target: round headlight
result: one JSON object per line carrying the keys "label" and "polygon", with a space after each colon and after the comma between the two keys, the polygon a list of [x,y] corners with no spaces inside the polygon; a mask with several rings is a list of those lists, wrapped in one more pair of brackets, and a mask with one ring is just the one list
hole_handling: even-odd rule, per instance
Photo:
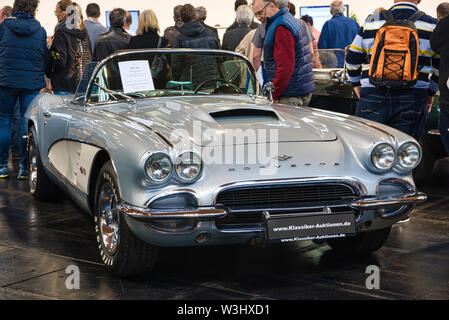
{"label": "round headlight", "polygon": [[202,169],[202,162],[200,157],[196,154],[191,152],[187,152],[179,156],[175,164],[175,171],[177,176],[182,182],[187,183],[192,183],[196,181],[200,177]]}
{"label": "round headlight", "polygon": [[384,143],[375,147],[373,151],[372,150],[371,159],[373,164],[376,169],[384,171],[390,170],[393,166],[395,161],[395,150],[390,144]]}
{"label": "round headlight", "polygon": [[408,170],[412,170],[416,168],[418,165],[421,158],[421,152],[419,146],[415,144],[417,143],[411,142],[407,142],[400,147],[398,151],[398,161],[401,168]]}
{"label": "round headlight", "polygon": [[145,169],[146,173],[149,178],[154,181],[160,183],[164,182],[170,178],[173,169],[173,165],[168,155],[162,153],[153,154],[146,162]]}

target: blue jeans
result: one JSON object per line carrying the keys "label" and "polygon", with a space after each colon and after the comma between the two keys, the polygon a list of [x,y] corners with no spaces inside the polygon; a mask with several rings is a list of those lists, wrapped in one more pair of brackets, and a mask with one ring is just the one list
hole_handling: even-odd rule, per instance
{"label": "blue jeans", "polygon": [[377,93],[368,93],[362,89],[361,96],[357,109],[356,116],[384,124],[403,132],[413,137],[419,141],[425,127],[427,115],[427,111],[426,90],[409,90],[397,92],[385,92],[378,90]]}
{"label": "blue jeans", "polygon": [[443,144],[448,155],[449,157],[449,114],[448,114],[441,110],[440,117],[440,123],[439,127]]}
{"label": "blue jeans", "polygon": [[0,87],[0,166],[6,166],[8,163],[9,150],[11,142],[11,121],[13,117],[17,100],[20,105],[20,156],[21,154],[20,165],[25,166],[27,161],[26,152],[26,140],[22,138],[26,133],[26,127],[24,115],[30,102],[39,94],[40,90],[30,90]]}
{"label": "blue jeans", "polygon": [[12,118],[11,127],[11,150],[13,155],[20,154],[20,122],[21,124],[20,117],[20,105],[18,99],[17,101],[14,108],[14,113]]}

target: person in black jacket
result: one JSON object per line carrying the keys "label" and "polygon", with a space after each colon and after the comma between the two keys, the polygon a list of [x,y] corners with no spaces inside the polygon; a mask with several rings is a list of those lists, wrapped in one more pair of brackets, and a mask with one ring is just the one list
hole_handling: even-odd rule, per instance
{"label": "person in black jacket", "polygon": [[219,38],[217,29],[213,27],[206,24],[205,21],[207,17],[207,11],[205,7],[204,6],[200,6],[196,8],[195,9],[197,17],[197,21],[202,25],[212,32],[216,37],[217,38]]}
{"label": "person in black jacket", "polygon": [[174,43],[174,48],[194,48],[215,49],[219,49],[220,45],[219,40],[212,31],[203,26],[200,22],[196,21],[196,12],[194,7],[189,4],[185,4],[181,9],[181,19],[183,23],[182,27],[179,28],[180,34],[175,38]]}
{"label": "person in black jacket", "polygon": [[[215,37],[214,33],[202,26],[196,19],[196,14],[195,9],[191,4],[186,4],[181,9],[181,17],[183,24],[179,30],[181,34],[175,38],[174,44],[174,48],[212,49],[220,49],[220,44],[219,39]],[[219,78],[218,70],[216,65],[215,58],[196,55],[183,55],[182,58],[179,56],[174,56],[173,61],[173,79],[176,81],[191,81],[194,87],[195,87],[205,80]]]}
{"label": "person in black jacket", "polygon": [[128,46],[128,49],[135,49],[160,48],[165,48],[168,44],[168,40],[164,38],[159,36],[160,29],[157,17],[153,10],[149,9],[142,12],[139,17],[139,23],[136,36],[132,37]]}
{"label": "person in black jacket", "polygon": [[447,152],[449,155],[449,82],[449,41],[447,41],[447,36],[449,33],[449,16],[447,16],[440,20],[437,26],[434,30],[431,37],[431,46],[434,51],[440,55],[440,65],[439,69],[440,75],[439,79],[440,99],[440,129],[441,137]]}
{"label": "person in black jacket", "polygon": [[79,5],[72,3],[68,8],[67,18],[63,20],[63,22],[59,24],[50,48],[51,57],[49,67],[47,70],[47,76],[51,81],[51,88],[46,88],[53,91],[54,93],[63,95],[72,94],[76,91],[78,83],[81,78],[86,66],[91,60],[91,46],[89,37],[83,21],[82,10]]}
{"label": "person in black jacket", "polygon": [[109,17],[111,26],[109,31],[102,34],[98,36],[95,43],[93,57],[93,61],[100,61],[113,53],[118,50],[126,49],[128,47],[131,37],[123,28],[125,23],[126,15],[126,10],[119,8],[115,8],[117,9],[112,10]]}
{"label": "person in black jacket", "polygon": [[246,35],[248,33],[252,30],[250,26],[254,19],[254,15],[252,10],[248,5],[243,5],[238,8],[236,13],[237,17],[237,21],[239,24],[238,28],[232,30],[225,33],[223,38],[222,49],[231,51],[235,51],[236,47],[239,45],[242,40]]}
{"label": "person in black jacket", "polygon": [[[244,5],[248,5],[248,4],[247,0],[236,0],[234,6],[235,6],[235,10],[237,13],[237,9],[241,6]],[[226,29],[226,32],[228,32],[238,28],[239,24],[237,21],[234,21],[234,23]],[[257,29],[259,26],[259,24],[257,22],[253,21],[250,26],[252,30],[253,29]]]}

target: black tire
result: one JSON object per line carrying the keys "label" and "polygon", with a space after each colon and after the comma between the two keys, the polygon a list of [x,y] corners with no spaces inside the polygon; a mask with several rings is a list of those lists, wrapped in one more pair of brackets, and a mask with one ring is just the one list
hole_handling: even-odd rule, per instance
{"label": "black tire", "polygon": [[[128,277],[140,275],[150,272],[154,266],[158,255],[158,248],[147,243],[136,237],[129,228],[125,219],[116,208],[117,205],[120,201],[120,193],[118,187],[116,174],[110,161],[104,164],[101,170],[98,178],[95,193],[95,229],[97,241],[102,261],[108,270],[114,274],[121,277]],[[105,203],[110,203],[110,211],[114,221],[119,226],[115,228],[118,232],[114,239],[115,243],[113,251],[106,245],[103,237],[110,226],[106,224],[107,219],[107,215],[102,213],[102,211],[108,211]],[[105,231],[102,233],[102,225]],[[110,195],[110,197],[105,197],[105,195]]]}
{"label": "black tire", "polygon": [[330,239],[326,242],[331,248],[340,253],[347,255],[366,255],[374,252],[380,249],[384,245],[388,238],[391,230],[391,226],[387,228],[378,230],[363,232],[358,235],[354,237],[338,239]]}
{"label": "black tire", "polygon": [[53,183],[48,176],[45,171],[42,164],[38,147],[35,128],[34,126],[29,129],[28,152],[28,162],[29,180],[30,192],[34,199],[40,201],[54,201],[58,200],[62,196],[63,192],[60,188]]}

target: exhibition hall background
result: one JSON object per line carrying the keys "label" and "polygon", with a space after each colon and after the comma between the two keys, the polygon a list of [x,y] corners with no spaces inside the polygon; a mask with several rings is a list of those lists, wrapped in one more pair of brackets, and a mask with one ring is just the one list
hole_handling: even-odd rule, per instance
{"label": "exhibition hall background", "polygon": [[[235,17],[234,8],[234,0],[76,0],[84,9],[88,3],[95,2],[101,6],[102,14],[100,20],[105,26],[106,22],[105,11],[118,7],[122,7],[126,10],[138,10],[151,9],[155,11],[158,17],[162,32],[167,27],[173,24],[172,11],[173,7],[179,4],[190,3],[195,6],[203,5],[207,8],[208,12],[207,24],[212,25],[218,24],[222,27],[227,27],[233,22]],[[367,15],[374,11],[377,7],[383,7],[388,8],[393,4],[393,0],[378,0],[372,1],[348,0],[344,3],[349,5],[350,14],[356,14],[360,23],[363,23]],[[52,35],[56,20],[54,15],[55,5],[58,0],[41,0],[38,13],[37,18],[47,31],[48,35]],[[420,9],[433,16],[436,16],[435,10],[439,3],[449,0],[422,0],[422,3],[419,5]],[[299,16],[299,6],[308,6],[329,5],[332,0],[310,0],[308,1],[292,1],[297,7],[297,16]],[[14,0],[0,0],[0,7],[13,4]]]}

